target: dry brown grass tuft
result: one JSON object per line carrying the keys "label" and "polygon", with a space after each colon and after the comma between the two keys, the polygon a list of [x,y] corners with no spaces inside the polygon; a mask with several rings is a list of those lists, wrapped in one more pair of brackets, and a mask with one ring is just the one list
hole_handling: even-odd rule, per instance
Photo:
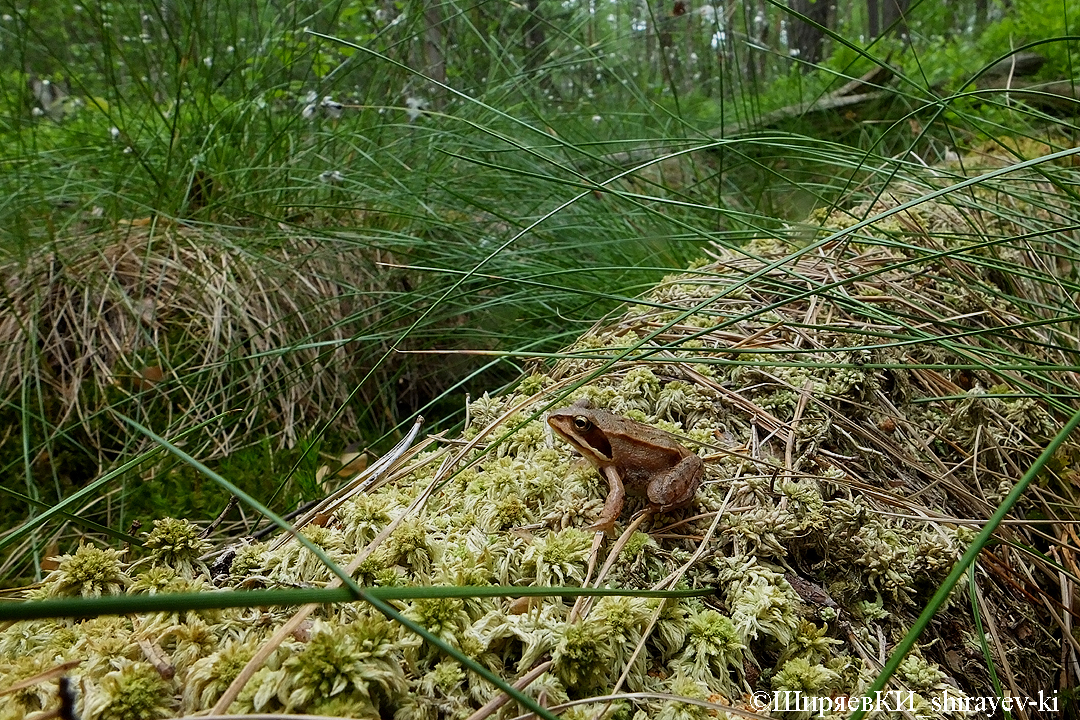
{"label": "dry brown grass tuft", "polygon": [[[227,412],[202,434],[197,454],[204,458],[223,455],[258,434],[271,433],[288,446],[317,419],[328,418],[354,388],[357,370],[381,342],[360,337],[383,318],[369,297],[375,282],[374,264],[353,244],[332,239],[285,235],[268,248],[254,253],[219,230],[161,226],[129,228],[68,239],[23,261],[8,261],[0,269],[4,281],[0,323],[0,390],[8,402],[41,411],[49,428],[78,428],[90,450],[106,454],[126,432],[110,409],[153,420],[153,426],[173,433]],[[354,419],[352,408],[345,408],[344,420]]]}

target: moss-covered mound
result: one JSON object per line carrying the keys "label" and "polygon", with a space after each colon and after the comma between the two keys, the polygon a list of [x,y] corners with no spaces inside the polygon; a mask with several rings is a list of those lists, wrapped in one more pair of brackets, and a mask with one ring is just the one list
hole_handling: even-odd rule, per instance
{"label": "moss-covered mound", "polygon": [[[371,484],[355,484],[311,514],[303,533],[366,585],[546,586],[593,585],[626,589],[626,595],[596,599],[425,599],[396,603],[402,614],[511,682],[533,673],[524,691],[550,708],[573,702],[562,717],[682,718],[715,717],[722,707],[808,718],[821,706],[781,712],[762,705],[761,698],[797,697],[838,707],[868,686],[987,518],[1077,407],[1075,326],[1066,313],[1074,283],[1051,241],[994,246],[974,214],[928,203],[835,241],[804,246],[799,255],[757,242],[745,254],[716,248],[716,261],[670,278],[619,316],[597,325],[556,364],[523,379],[514,393],[475,400],[462,437],[430,439]],[[316,609],[284,637],[269,640],[297,610],[262,608],[18,623],[0,633],[0,688],[76,659],[77,703],[83,718],[155,718],[210,709],[412,719],[465,718],[499,694],[491,684],[360,603]],[[996,679],[1008,695],[1035,696],[1060,689],[1070,646],[1061,598],[1071,576],[1053,560],[1070,536],[1064,521],[1073,517],[1073,445],[1066,444],[1031,487],[975,566],[973,587],[961,584],[888,684],[913,717],[956,717],[941,706],[950,700],[984,707]],[[62,560],[34,597],[324,585],[334,577],[308,550],[288,538],[211,552],[186,523],[169,520],[150,532],[150,557],[130,565],[116,552],[87,545]],[[629,500],[613,538],[585,531],[603,506],[607,483],[546,428],[543,411],[579,399],[669,431],[705,459],[705,480],[690,507],[635,519],[644,501]],[[8,719],[58,704],[55,678],[20,689],[0,712]],[[672,587],[713,589],[705,597],[664,601],[633,597],[634,590]],[[272,644],[232,702],[222,696],[257,652]],[[852,226],[859,208],[819,219],[829,231]],[[919,223],[953,216],[962,225],[927,236]],[[512,702],[493,713],[514,718],[521,710]]]}

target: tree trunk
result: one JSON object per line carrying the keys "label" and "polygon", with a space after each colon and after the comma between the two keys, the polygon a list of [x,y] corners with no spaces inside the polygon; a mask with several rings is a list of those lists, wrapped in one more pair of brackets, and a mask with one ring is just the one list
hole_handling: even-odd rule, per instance
{"label": "tree trunk", "polygon": [[[437,82],[445,84],[446,80],[446,62],[444,46],[445,39],[444,35],[442,5],[436,0],[429,0],[424,11],[424,50],[426,62],[426,74]],[[433,100],[437,108],[442,106],[443,91],[439,88],[433,88],[435,95]]]}
{"label": "tree trunk", "polygon": [[672,22],[673,18],[669,13],[665,12],[663,0],[657,0],[654,10],[657,25],[661,67],[665,83],[670,87],[674,83],[673,66],[676,61],[676,54],[673,47]]}
{"label": "tree trunk", "polygon": [[882,0],[883,4],[882,11],[882,26],[885,31],[906,35],[908,31],[906,17],[910,4],[910,0]]}
{"label": "tree trunk", "polygon": [[881,9],[879,0],[867,0],[866,4],[868,21],[868,37],[872,40],[878,38],[881,32]]}
{"label": "tree trunk", "polygon": [[[822,59],[825,34],[821,29],[799,19],[794,19],[789,36],[789,46],[796,50],[798,58],[802,61],[809,64],[816,64]],[[795,11],[824,27],[830,27],[831,0],[789,0],[789,6]]]}

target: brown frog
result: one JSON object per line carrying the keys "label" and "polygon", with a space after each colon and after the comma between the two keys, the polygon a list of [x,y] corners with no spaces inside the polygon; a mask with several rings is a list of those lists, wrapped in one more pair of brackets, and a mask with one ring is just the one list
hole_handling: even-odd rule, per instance
{"label": "brown frog", "polygon": [[610,530],[621,512],[626,494],[647,497],[655,509],[665,510],[690,504],[703,478],[704,466],[702,459],[675,440],[673,436],[656,428],[603,410],[591,408],[584,399],[570,406],[551,411],[547,419],[548,425],[586,458],[608,480],[609,492],[600,518],[587,529]]}

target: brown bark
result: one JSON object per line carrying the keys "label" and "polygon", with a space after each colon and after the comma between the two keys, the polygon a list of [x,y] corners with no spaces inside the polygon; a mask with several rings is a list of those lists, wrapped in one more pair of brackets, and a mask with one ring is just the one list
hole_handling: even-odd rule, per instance
{"label": "brown bark", "polygon": [[[821,60],[823,55],[825,34],[822,29],[800,19],[793,19],[791,29],[789,33],[789,45],[797,51],[800,60],[810,64],[815,64]],[[789,0],[789,8],[824,27],[830,27],[831,8],[831,0]]]}

